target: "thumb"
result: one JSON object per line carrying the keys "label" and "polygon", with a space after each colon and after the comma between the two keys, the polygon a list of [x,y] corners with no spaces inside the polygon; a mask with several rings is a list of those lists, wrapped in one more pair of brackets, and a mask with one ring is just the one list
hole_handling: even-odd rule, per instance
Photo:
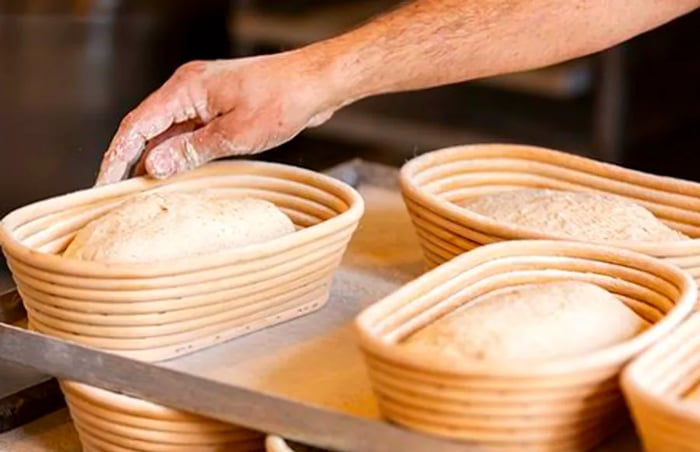
{"label": "thumb", "polygon": [[216,158],[239,154],[245,154],[249,151],[246,147],[236,143],[231,137],[230,127],[225,127],[226,116],[213,121],[207,125],[194,131],[180,134],[157,145],[148,154],[145,161],[146,171],[152,176],[160,179],[167,178],[182,172],[194,169]]}

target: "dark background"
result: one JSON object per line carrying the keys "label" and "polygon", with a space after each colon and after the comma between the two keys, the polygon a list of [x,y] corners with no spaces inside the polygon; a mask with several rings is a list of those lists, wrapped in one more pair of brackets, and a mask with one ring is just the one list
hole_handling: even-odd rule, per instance
{"label": "dark background", "polygon": [[[0,0],[0,215],[29,202],[92,185],[100,158],[122,116],[165,80],[178,65],[189,60],[246,55],[289,48],[335,34],[392,5],[395,1],[316,1],[130,0],[62,0],[24,1]],[[652,172],[700,181],[698,162],[700,115],[700,16],[697,12],[606,52],[546,70],[413,93],[392,95],[366,100],[338,113],[330,122],[261,157],[319,168],[357,155],[398,165],[419,152],[446,145],[486,141],[517,142],[549,146]]]}

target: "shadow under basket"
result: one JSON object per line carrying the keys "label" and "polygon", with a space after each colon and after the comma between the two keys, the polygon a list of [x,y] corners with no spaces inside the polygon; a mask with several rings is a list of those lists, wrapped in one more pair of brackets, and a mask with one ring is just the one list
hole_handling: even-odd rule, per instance
{"label": "shadow under basket", "polygon": [[264,450],[264,434],[236,426],[170,409],[159,405],[71,381],[60,381],[61,387],[64,393],[69,410],[82,443],[86,450],[132,451],[137,450],[160,451],[166,452],[215,451],[257,452]]}
{"label": "shadow under basket", "polygon": [[[628,361],[671,331],[687,317],[693,308],[698,288],[691,277],[673,265],[642,254],[600,245],[561,241],[537,241],[513,241],[485,246],[461,255],[423,275],[362,312],[357,318],[356,327],[375,393],[382,413],[388,420],[413,429],[468,442],[485,450],[542,451],[586,450],[604,441],[628,419],[618,380],[620,371]],[[459,359],[424,352],[401,345],[403,339],[479,296],[492,291],[516,285],[558,280],[575,280],[593,283],[611,292],[652,325],[640,334],[619,344],[579,356],[536,363],[487,362],[476,359]]]}
{"label": "shadow under basket", "polygon": [[657,452],[683,452],[700,451],[700,337],[700,314],[696,313],[675,331],[642,354],[624,370],[622,380],[623,390],[633,416],[638,431],[646,450]]}
{"label": "shadow under basket", "polygon": [[687,271],[696,279],[700,279],[700,184],[677,179],[653,175],[549,149],[522,145],[488,144],[451,147],[427,153],[408,162],[401,170],[401,186],[404,199],[418,234],[427,262],[433,267],[475,247],[499,241],[523,239],[568,239],[539,231],[502,223],[470,211],[457,205],[469,199],[506,190],[525,188],[544,188],[574,191],[601,192],[621,196],[645,207],[670,227],[689,236],[692,240],[665,242],[606,242],[605,244],[619,247],[666,259]]}
{"label": "shadow under basket", "polygon": [[[327,301],[332,276],[363,213],[363,200],[355,190],[340,181],[311,171],[285,165],[247,161],[230,161],[213,163],[165,181],[140,178],[77,192],[29,205],[7,215],[0,224],[0,242],[28,313],[31,328],[46,334],[141,360],[158,361],[180,356],[317,310]],[[288,215],[297,228],[296,232],[267,242],[190,258],[142,264],[113,264],[64,258],[60,255],[80,228],[133,195],[159,191],[197,192],[202,190],[216,197],[236,198],[252,197],[272,202]]]}

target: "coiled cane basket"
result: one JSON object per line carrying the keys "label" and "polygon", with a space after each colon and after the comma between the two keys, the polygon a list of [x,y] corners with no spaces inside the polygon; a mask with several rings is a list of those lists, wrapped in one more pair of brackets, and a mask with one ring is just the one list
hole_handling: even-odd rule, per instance
{"label": "coiled cane basket", "polygon": [[[137,179],[74,193],[23,207],[7,215],[0,224],[0,240],[15,282],[27,309],[31,327],[39,332],[143,360],[158,361],[186,354],[319,309],[328,299],[330,281],[363,212],[363,201],[354,189],[332,178],[299,168],[262,162],[234,161],[214,163],[165,182]],[[230,197],[248,196],[271,201],[284,211],[296,225],[297,232],[268,242],[191,258],[143,264],[115,264],[81,261],[62,257],[61,253],[81,226],[137,193],[168,190],[191,192],[206,190],[213,196]]]}
{"label": "coiled cane basket", "polygon": [[[327,301],[331,278],[362,215],[364,202],[355,190],[335,179],[291,166],[251,161],[216,162],[163,182],[138,178],[108,186],[89,189],[29,205],[8,214],[0,224],[0,243],[29,315],[30,327],[38,332],[142,360],[159,361],[180,356],[315,311]],[[64,258],[60,255],[81,227],[130,197],[147,192],[172,190],[187,192],[203,191],[218,197],[253,197],[273,202],[291,218],[297,229],[294,233],[268,242],[198,257],[139,265],[90,262]],[[264,435],[70,381],[60,382],[85,449],[95,451],[196,451],[216,450],[242,452],[264,449]]]}
{"label": "coiled cane basket", "polygon": [[644,353],[627,367],[623,373],[622,382],[624,393],[630,407],[636,426],[646,450],[657,452],[683,452],[700,451],[700,395],[697,391],[700,380],[700,314],[696,313],[675,331]]}
{"label": "coiled cane basket", "polygon": [[[383,415],[389,420],[412,429],[469,442],[484,450],[541,451],[587,450],[604,441],[628,418],[618,381],[619,373],[627,362],[678,326],[692,311],[697,295],[697,287],[693,279],[675,266],[643,254],[601,245],[561,241],[508,241],[489,245],[461,255],[423,275],[362,312],[356,320],[356,328],[376,396]],[[556,280],[576,280],[597,284],[613,293],[652,326],[630,340],[581,356],[525,365],[521,363],[487,363],[474,359],[457,360],[400,346],[402,339],[455,309],[488,292],[515,285]]]}
{"label": "coiled cane basket", "polygon": [[687,181],[644,173],[566,153],[538,147],[520,145],[488,144],[451,147],[424,154],[405,164],[401,172],[401,186],[404,199],[420,240],[428,265],[433,267],[475,247],[504,240],[525,239],[566,239],[544,232],[501,223],[457,205],[468,199],[501,191],[522,188],[544,188],[574,191],[590,191],[608,193],[624,197],[645,207],[669,226],[689,236],[692,240],[666,242],[609,242],[605,243],[668,260],[686,270],[696,279],[700,278],[700,184]]}
{"label": "coiled cane basket", "polygon": [[113,451],[117,452],[130,451],[169,452],[210,451],[259,452],[264,450],[264,435],[247,429],[170,409],[159,405],[74,382],[62,381],[61,385],[73,420],[84,448],[90,451]]}

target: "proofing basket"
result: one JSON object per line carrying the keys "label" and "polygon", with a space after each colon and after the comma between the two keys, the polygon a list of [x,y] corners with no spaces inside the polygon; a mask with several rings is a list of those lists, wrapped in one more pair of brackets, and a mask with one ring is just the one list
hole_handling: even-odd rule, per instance
{"label": "proofing basket", "polygon": [[700,380],[700,314],[695,314],[675,331],[644,353],[627,367],[623,373],[622,382],[623,389],[645,449],[656,452],[683,452],[700,451],[700,398],[684,399],[687,394],[695,391]]}
{"label": "proofing basket", "polygon": [[499,241],[518,239],[565,239],[544,232],[501,223],[463,208],[456,204],[471,198],[511,189],[526,188],[545,188],[566,190],[603,192],[624,197],[645,207],[669,226],[689,236],[694,240],[667,242],[605,242],[612,245],[666,259],[687,270],[695,279],[700,277],[700,184],[672,178],[651,175],[565,153],[537,147],[517,145],[490,144],[452,147],[428,153],[411,160],[401,170],[402,194],[418,234],[428,265],[433,267],[475,247]]}
{"label": "proofing basket", "polygon": [[[590,449],[613,433],[628,418],[618,382],[619,372],[629,360],[672,330],[691,312],[697,295],[696,285],[692,278],[675,266],[642,254],[595,244],[543,240],[539,241],[513,241],[485,246],[460,256],[430,271],[364,311],[357,318],[356,327],[372,383],[383,415],[397,424],[437,435],[468,441],[487,450],[538,450],[557,451]],[[541,363],[495,363],[466,359],[459,360],[411,349],[400,344],[404,338],[480,295],[509,286],[558,280],[575,280],[594,283],[615,294],[639,315],[654,324],[630,340],[580,356]]]}
{"label": "proofing basket", "polygon": [[181,412],[158,405],[71,381],[61,381],[61,385],[70,413],[84,449],[88,452],[95,451],[126,452],[138,451],[161,452],[221,451],[242,452],[260,452],[265,450],[263,434],[232,425]]}
{"label": "proofing basket", "polygon": [[[247,161],[216,162],[164,182],[141,178],[61,196],[20,208],[6,216],[0,225],[0,242],[29,316],[30,327],[42,333],[142,360],[159,361],[186,354],[319,309],[328,299],[330,281],[363,212],[363,201],[357,192],[342,182],[314,172],[284,165]],[[205,189],[213,196],[230,198],[248,196],[271,201],[284,211],[297,227],[297,232],[268,242],[196,257],[144,264],[112,264],[63,258],[61,253],[81,227],[135,194],[157,191],[195,192]]]}

